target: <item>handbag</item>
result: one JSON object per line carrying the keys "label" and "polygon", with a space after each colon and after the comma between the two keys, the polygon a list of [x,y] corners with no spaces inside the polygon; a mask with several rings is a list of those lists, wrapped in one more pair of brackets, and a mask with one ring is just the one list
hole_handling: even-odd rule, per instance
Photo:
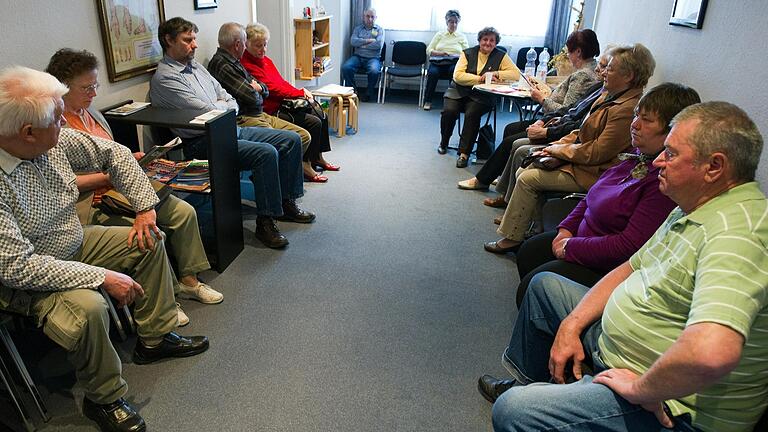
{"label": "handbag", "polygon": [[298,98],[294,99],[283,99],[280,105],[279,111],[284,111],[289,113],[298,112],[308,112],[310,108],[310,103],[307,99],[303,98]]}
{"label": "handbag", "polygon": [[494,150],[496,137],[493,127],[489,122],[490,120],[490,116],[487,117],[485,125],[480,128],[478,134],[476,155],[478,159],[488,159],[492,154]]}
{"label": "handbag", "polygon": [[569,162],[552,156],[533,155],[537,152],[542,150],[547,146],[535,146],[530,148],[527,155],[523,159],[521,163],[521,168],[526,168],[529,166],[548,171],[556,170],[558,168],[568,163]]}
{"label": "handbag", "polygon": [[[121,216],[136,217],[136,213],[128,200],[125,196],[113,189],[111,189],[102,195],[100,204],[98,204],[99,209],[108,214]],[[161,203],[171,194],[171,189],[168,185],[150,178],[150,181]]]}

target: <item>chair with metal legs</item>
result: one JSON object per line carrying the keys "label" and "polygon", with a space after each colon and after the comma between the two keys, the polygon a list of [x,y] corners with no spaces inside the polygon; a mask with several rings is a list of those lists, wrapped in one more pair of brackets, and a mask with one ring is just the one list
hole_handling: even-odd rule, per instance
{"label": "chair with metal legs", "polygon": [[391,76],[411,78],[419,77],[419,93],[418,106],[422,107],[425,89],[426,75],[427,70],[426,67],[427,58],[426,51],[426,44],[418,41],[398,41],[393,44],[391,61],[392,65],[384,67],[383,76],[380,86],[380,103],[385,104],[386,92],[391,82]]}
{"label": "chair with metal legs", "polygon": [[27,370],[25,365],[6,327],[7,322],[11,321],[11,315],[0,311],[0,341],[3,351],[0,355],[0,380],[8,391],[11,401],[15,408],[19,416],[22,420],[27,431],[35,431],[36,429],[24,403],[23,396],[16,384],[14,375],[9,366],[13,365],[16,373],[27,391],[31,396],[40,415],[44,422],[49,422],[48,411],[36,386]]}

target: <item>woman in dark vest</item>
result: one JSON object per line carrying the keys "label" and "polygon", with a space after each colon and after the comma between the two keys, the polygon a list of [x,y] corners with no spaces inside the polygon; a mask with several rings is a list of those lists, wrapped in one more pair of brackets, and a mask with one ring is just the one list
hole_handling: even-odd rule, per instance
{"label": "woman in dark vest", "polygon": [[464,125],[460,138],[459,156],[455,165],[460,168],[466,167],[480,128],[480,123],[483,115],[491,110],[495,102],[494,95],[473,91],[471,87],[485,82],[485,73],[492,72],[492,82],[497,83],[503,81],[517,81],[521,75],[519,70],[505,52],[496,47],[501,38],[497,30],[492,27],[486,27],[478,33],[478,45],[463,51],[454,71],[452,85],[446,92],[444,96],[444,107],[441,117],[441,141],[437,152],[444,155],[457,120],[461,112],[465,113]]}

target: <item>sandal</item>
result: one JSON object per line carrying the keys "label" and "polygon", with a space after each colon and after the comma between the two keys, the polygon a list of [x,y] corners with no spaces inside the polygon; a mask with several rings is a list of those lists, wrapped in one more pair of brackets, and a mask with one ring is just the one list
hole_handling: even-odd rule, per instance
{"label": "sandal", "polygon": [[307,182],[320,183],[324,183],[328,181],[328,177],[318,174],[311,176],[305,174],[303,179]]}
{"label": "sandal", "polygon": [[501,195],[494,198],[486,198],[482,201],[484,205],[496,208],[504,208],[508,205],[507,204],[504,199],[504,196]]}
{"label": "sandal", "polygon": [[340,170],[340,166],[333,165],[329,163],[325,162],[313,162],[312,165],[322,168],[323,170],[330,171],[338,171]]}

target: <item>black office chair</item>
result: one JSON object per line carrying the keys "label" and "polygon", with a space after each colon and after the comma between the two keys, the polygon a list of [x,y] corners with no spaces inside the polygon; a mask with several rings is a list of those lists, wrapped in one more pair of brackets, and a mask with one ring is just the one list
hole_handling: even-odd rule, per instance
{"label": "black office chair", "polygon": [[422,106],[424,94],[426,77],[426,65],[427,59],[425,43],[416,41],[399,41],[394,43],[392,54],[392,65],[384,67],[383,79],[380,86],[380,103],[385,104],[386,91],[390,83],[391,76],[404,77],[420,77],[418,106]]}
{"label": "black office chair", "polygon": [[[527,62],[526,56],[528,51],[531,47],[523,47],[518,50],[517,57],[515,62],[518,68],[522,71],[524,70]],[[539,54],[542,52],[545,47],[534,47],[538,59]],[[552,51],[549,47],[547,47],[548,51],[551,55]]]}

